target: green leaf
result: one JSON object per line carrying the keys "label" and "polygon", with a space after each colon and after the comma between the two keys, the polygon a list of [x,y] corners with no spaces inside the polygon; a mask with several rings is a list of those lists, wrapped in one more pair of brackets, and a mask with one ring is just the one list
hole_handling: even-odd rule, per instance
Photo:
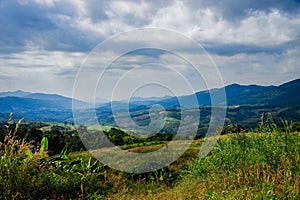
{"label": "green leaf", "polygon": [[43,137],[41,141],[41,147],[40,151],[43,152],[49,151],[48,150],[48,138],[47,137]]}

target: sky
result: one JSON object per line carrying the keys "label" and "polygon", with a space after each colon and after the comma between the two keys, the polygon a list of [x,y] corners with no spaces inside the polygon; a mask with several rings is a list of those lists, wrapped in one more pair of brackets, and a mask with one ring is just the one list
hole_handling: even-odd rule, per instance
{"label": "sky", "polygon": [[[179,1],[139,0],[135,1],[57,0],[0,0],[0,91],[24,90],[32,92],[54,93],[72,97],[76,93],[75,97],[86,101],[95,96],[100,99],[125,99],[131,96],[149,96],[182,95],[197,91],[234,83],[244,84],[277,85],[300,77],[299,59],[300,55],[300,0],[219,0],[211,1],[201,0]],[[199,74],[192,66],[197,65],[203,74]],[[193,48],[195,43],[199,44],[203,50]],[[121,54],[124,49],[128,49],[125,54]]]}

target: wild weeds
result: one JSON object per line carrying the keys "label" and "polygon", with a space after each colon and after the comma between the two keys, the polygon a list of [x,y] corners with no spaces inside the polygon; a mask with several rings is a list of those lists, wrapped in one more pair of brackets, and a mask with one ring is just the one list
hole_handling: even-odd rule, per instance
{"label": "wild weeds", "polygon": [[300,199],[299,187],[300,165],[300,136],[299,132],[294,132],[291,128],[293,124],[286,121],[282,121],[283,125],[281,129],[276,124],[265,121],[263,115],[261,121],[258,133],[243,133],[234,135],[225,140],[219,140],[214,149],[208,157],[194,161],[190,164],[185,172],[193,176],[201,177],[208,187],[206,191],[212,191],[217,194],[219,198],[232,198],[237,199],[246,197],[250,199],[254,198],[267,199],[273,198],[284,199]]}
{"label": "wild weeds", "polygon": [[37,172],[35,167],[33,167],[34,163],[33,160],[34,160],[31,152],[33,148],[32,143],[28,143],[21,139],[16,139],[16,134],[22,121],[23,120],[19,120],[13,128],[12,114],[10,114],[8,122],[6,126],[6,136],[4,137],[4,141],[0,145],[1,152],[0,153],[0,189],[0,196],[6,198],[10,199],[15,198],[24,198],[23,193],[34,189],[30,187],[31,183],[31,174],[35,173]]}
{"label": "wild weeds", "polygon": [[60,155],[68,161],[63,161],[63,159],[57,160],[54,158],[47,158],[48,143],[47,138],[43,138],[40,148],[36,149],[34,147],[31,143],[17,137],[18,130],[22,121],[20,119],[15,125],[13,122],[11,113],[6,128],[4,140],[0,145],[0,199],[60,199],[77,198],[88,199],[92,198],[96,193],[99,198],[103,194],[105,190],[109,191],[110,183],[106,182],[105,183],[101,182],[103,174],[98,172],[103,169],[99,163],[90,159],[87,162],[81,158],[74,161],[67,160],[66,154]]}

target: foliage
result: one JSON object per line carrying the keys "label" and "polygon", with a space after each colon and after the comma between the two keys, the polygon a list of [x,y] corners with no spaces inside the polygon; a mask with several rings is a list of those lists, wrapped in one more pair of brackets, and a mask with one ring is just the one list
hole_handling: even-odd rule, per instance
{"label": "foliage", "polygon": [[1,198],[9,199],[20,198],[30,198],[30,194],[35,190],[34,186],[32,183],[32,175],[37,174],[38,170],[34,164],[38,158],[42,157],[47,155],[39,153],[38,151],[34,152],[32,144],[27,142],[23,139],[19,139],[16,135],[19,129],[22,119],[17,122],[13,127],[12,114],[10,114],[8,122],[6,128],[4,139],[0,144],[0,183],[0,194]]}
{"label": "foliage", "polygon": [[[215,196],[217,199],[230,197],[235,199],[244,198],[277,199],[299,199],[300,195],[299,189],[300,167],[300,137],[299,132],[291,132],[292,125],[283,120],[284,126],[284,130],[280,129],[274,124],[269,124],[261,123],[260,129],[260,133],[236,134],[225,140],[219,140],[214,149],[208,157],[196,160],[188,165],[184,172],[186,176],[200,177],[206,185],[207,197]],[[231,196],[235,193],[235,197]],[[224,194],[222,191],[226,191]]]}
{"label": "foliage", "polygon": [[[29,130],[21,126],[21,120],[14,124],[11,114],[5,129],[1,129],[0,158],[0,199],[139,199],[300,199],[300,135],[297,130],[298,124],[283,120],[279,126],[274,123],[271,118],[262,115],[259,127],[253,132],[246,132],[223,135],[209,155],[204,158],[198,158],[198,151],[204,139],[194,142],[186,152],[175,162],[170,165],[151,172],[139,174],[120,172],[105,166],[85,152],[72,153],[76,136],[64,130],[55,130],[47,132],[40,136],[33,138],[41,138],[39,142],[28,141],[29,135],[25,137]],[[114,129],[105,133],[123,148],[130,152],[141,153],[149,152],[161,148],[168,141],[171,137],[167,134],[158,134],[152,138],[139,138],[131,141],[131,136],[120,130]],[[49,157],[49,153],[53,154],[54,150],[59,153]],[[179,144],[186,141],[175,141]],[[142,168],[148,166],[138,166]]]}
{"label": "foliage", "polygon": [[99,197],[101,196],[107,183],[109,189],[110,183],[108,182],[103,184],[99,182],[104,175],[99,172],[104,169],[99,163],[98,161],[94,161],[90,158],[87,162],[81,158],[75,159],[75,161],[70,161],[66,150],[64,151],[58,159],[54,158],[47,158],[47,143],[48,139],[44,137],[42,140],[41,149],[36,149],[32,144],[18,138],[17,134],[21,123],[21,119],[14,126],[12,119],[12,115],[10,115],[5,133],[4,141],[0,143],[0,199],[56,199],[85,197],[85,198],[89,199],[96,195]]}

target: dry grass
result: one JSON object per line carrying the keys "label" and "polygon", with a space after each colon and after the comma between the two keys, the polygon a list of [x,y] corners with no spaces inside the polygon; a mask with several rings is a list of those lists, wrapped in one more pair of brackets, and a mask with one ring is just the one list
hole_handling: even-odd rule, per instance
{"label": "dry grass", "polygon": [[155,151],[160,149],[164,146],[166,145],[156,145],[154,146],[149,146],[137,147],[129,149],[128,148],[128,152],[139,153],[145,153]]}

